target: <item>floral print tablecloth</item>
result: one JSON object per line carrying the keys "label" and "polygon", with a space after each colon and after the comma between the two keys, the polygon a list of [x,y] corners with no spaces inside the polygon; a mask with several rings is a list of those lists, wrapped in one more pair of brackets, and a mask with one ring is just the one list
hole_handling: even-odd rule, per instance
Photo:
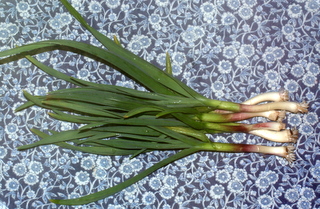
{"label": "floral print tablecloth", "polygon": [[[198,153],[180,160],[161,169],[130,187],[113,196],[85,206],[60,206],[48,202],[49,198],[72,198],[82,196],[117,184],[173,153],[169,151],[144,154],[132,159],[128,157],[103,157],[75,152],[49,145],[22,152],[17,151],[15,147],[39,140],[28,130],[32,128],[62,130],[73,129],[76,125],[51,119],[45,110],[35,107],[15,114],[14,109],[25,101],[22,92],[23,88],[34,95],[43,95],[49,91],[71,87],[71,85],[46,75],[24,59],[0,66],[0,208],[150,208],[278,208],[285,209],[296,208],[303,209],[320,207],[320,141],[319,134],[320,94],[319,89],[320,59],[320,0],[314,0],[151,0],[71,0],[72,5],[86,18],[90,25],[111,37],[116,34],[123,46],[161,68],[165,68],[165,53],[169,52],[172,58],[173,74],[194,89],[207,97],[240,102],[260,93],[284,89],[289,91],[291,100],[310,103],[309,113],[304,115],[287,114],[286,121],[290,127],[296,127],[300,133],[296,153],[297,159],[291,168],[284,159],[273,156],[265,156],[257,154]],[[58,0],[7,0],[0,2],[0,50],[46,39],[70,39],[98,45],[97,41],[75,21]],[[69,75],[94,82],[112,84],[140,89],[134,82],[109,67],[85,57],[62,51],[53,51],[36,55],[37,59]],[[241,134],[215,135],[211,140],[223,142],[250,143],[277,146],[275,142],[268,142],[258,137]],[[265,120],[257,117],[251,122],[260,122]]]}

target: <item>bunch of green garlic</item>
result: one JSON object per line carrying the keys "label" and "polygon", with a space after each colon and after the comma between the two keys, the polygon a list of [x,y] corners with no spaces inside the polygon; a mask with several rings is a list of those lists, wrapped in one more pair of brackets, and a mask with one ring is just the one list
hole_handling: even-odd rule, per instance
{"label": "bunch of green garlic", "polygon": [[[23,92],[28,101],[15,111],[19,111],[35,105],[50,110],[49,115],[58,120],[81,124],[80,129],[57,132],[49,129],[50,134],[32,128],[33,133],[39,136],[42,140],[17,148],[23,150],[43,145],[54,144],[64,148],[100,155],[131,155],[132,158],[138,155],[156,150],[178,150],[175,154],[157,163],[129,179],[110,188],[77,199],[57,200],[49,200],[54,203],[68,205],[78,205],[90,203],[107,197],[116,193],[147,176],[158,169],[172,162],[189,155],[201,151],[226,152],[251,152],[275,155],[285,158],[291,163],[295,160],[293,143],[298,139],[298,131],[294,129],[286,129],[283,121],[286,111],[293,113],[307,113],[308,104],[304,103],[288,102],[288,95],[287,91],[263,93],[241,104],[237,103],[209,99],[203,96],[172,76],[170,58],[167,54],[165,72],[132,53],[122,47],[117,39],[111,40],[90,26],[86,22],[67,0],[60,0],[69,11],[105,48],[101,48],[85,43],[68,40],[48,40],[17,47],[9,50],[0,52],[0,64],[11,62],[25,57],[44,72],[59,79],[75,84],[78,88],[63,89],[48,93],[46,96],[33,96],[27,92]],[[97,60],[104,63],[125,74],[149,91],[140,91],[123,87],[93,83],[68,76],[47,66],[35,59],[32,55],[51,50],[62,50],[74,52]],[[277,147],[243,144],[219,143],[210,141],[208,134],[226,133],[224,132],[242,132],[256,135],[275,142],[287,143],[290,145]],[[264,117],[274,122],[269,122],[254,124],[240,123],[238,122],[255,117]]]}

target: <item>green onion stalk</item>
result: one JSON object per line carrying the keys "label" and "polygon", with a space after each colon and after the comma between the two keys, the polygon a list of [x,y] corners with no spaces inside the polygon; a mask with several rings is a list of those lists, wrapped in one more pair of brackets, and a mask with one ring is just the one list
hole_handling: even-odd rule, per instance
{"label": "green onion stalk", "polygon": [[[60,200],[54,199],[49,201],[57,204],[72,205],[80,205],[100,200],[116,193],[147,176],[158,169],[172,162],[189,155],[201,151],[226,152],[248,152],[261,153],[279,156],[285,158],[291,163],[295,160],[293,143],[298,140],[298,131],[294,129],[287,129],[282,121],[286,112],[297,113],[307,113],[308,104],[304,103],[288,102],[288,92],[284,91],[264,93],[254,97],[240,104],[232,102],[222,101],[206,98],[172,76],[170,57],[167,53],[165,72],[122,47],[118,39],[111,40],[87,24],[81,15],[65,0],[60,0],[66,8],[105,48],[101,48],[85,43],[68,40],[47,40],[21,46],[5,51],[0,52],[0,64],[11,62],[25,57],[32,63],[47,74],[74,84],[78,88],[63,89],[51,92],[44,96],[35,96],[25,91],[23,93],[27,101],[15,111],[20,111],[35,105],[50,110],[48,115],[58,120],[81,124],[78,129],[58,132],[50,130],[46,133],[36,129],[30,130],[42,140],[16,148],[21,151],[43,145],[53,144],[65,148],[98,155],[129,155],[133,158],[138,155],[157,150],[177,150],[175,154],[157,163],[133,177],[113,187],[80,198]],[[51,50],[62,50],[74,52],[97,60],[113,68],[126,75],[147,89],[143,91],[117,86],[94,83],[68,76],[36,60],[32,55]],[[290,145],[276,147],[259,145],[220,143],[210,141],[208,134],[217,134],[226,132],[241,132],[256,135],[272,141],[286,143]],[[252,124],[240,122],[254,117],[263,117],[271,121],[262,123]]]}

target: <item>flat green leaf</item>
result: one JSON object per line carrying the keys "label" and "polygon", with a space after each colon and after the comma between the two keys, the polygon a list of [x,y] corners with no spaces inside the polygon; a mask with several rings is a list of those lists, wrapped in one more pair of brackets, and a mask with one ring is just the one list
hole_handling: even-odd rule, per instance
{"label": "flat green leaf", "polygon": [[167,128],[176,132],[182,134],[193,137],[194,138],[196,138],[204,142],[207,142],[211,140],[205,135],[205,131],[200,130],[196,130],[188,127],[183,127],[179,126],[181,127],[167,127]]}
{"label": "flat green leaf", "polygon": [[66,205],[81,205],[86,204],[100,200],[110,196],[122,190],[135,183],[149,175],[160,168],[165,166],[175,161],[194,153],[198,151],[200,151],[196,148],[188,148],[190,149],[185,149],[159,162],[145,170],[141,172],[135,176],[119,184],[107,189],[75,199],[67,199],[63,200],[55,199],[51,199],[50,201],[57,204]]}
{"label": "flat green leaf", "polygon": [[[70,114],[55,110],[54,113],[48,113],[50,116],[56,119],[69,122],[77,123],[81,124],[96,123],[101,123],[102,121],[106,121],[107,117],[93,116],[94,115],[86,116]],[[112,118],[116,118],[116,117],[110,117]]]}
{"label": "flat green leaf", "polygon": [[99,147],[91,147],[79,146],[75,146],[64,142],[60,142],[55,144],[63,148],[70,149],[87,153],[99,155],[110,156],[114,156],[129,155],[136,154],[136,150],[123,149],[119,149],[112,147],[107,147],[103,146]]}
{"label": "flat green leaf", "polygon": [[[44,98],[43,96],[34,96],[25,91],[23,91],[23,94],[28,101],[29,99],[29,101],[26,105],[28,106],[32,104],[31,103],[40,107],[46,108],[47,109],[51,109],[49,106],[46,105],[42,103]],[[26,106],[22,106],[22,108],[25,108]],[[58,110],[57,108],[51,108],[53,109],[57,109]],[[19,109],[21,109],[20,107]]]}
{"label": "flat green leaf", "polygon": [[119,125],[121,126],[104,126],[95,128],[94,130],[98,132],[109,132],[121,134],[125,133],[130,134],[134,134],[144,136],[154,136],[158,137],[162,134],[161,133],[151,128],[144,126],[136,126],[138,125],[132,126],[123,126]]}
{"label": "flat green leaf", "polygon": [[198,143],[202,143],[200,141],[196,139],[179,133],[165,127],[153,126],[148,126],[151,128],[163,133],[168,136],[170,136],[170,137],[178,140],[186,144],[192,145],[194,146],[200,144]]}
{"label": "flat green leaf", "polygon": [[39,141],[29,144],[18,147],[18,150],[23,150],[32,148],[43,145],[54,144],[60,142],[70,141],[74,139],[79,139],[88,137],[93,135],[93,133],[91,132],[79,133],[79,131],[77,130],[69,130],[67,131],[63,131],[53,135],[49,135],[49,136]]}
{"label": "flat green leaf", "polygon": [[136,115],[147,112],[152,112],[157,111],[155,112],[161,111],[161,108],[160,107],[152,106],[141,106],[143,107],[139,107],[129,111],[129,112],[124,115],[124,118],[129,118]]}
{"label": "flat green leaf", "polygon": [[[146,69],[145,66],[140,63],[135,62],[135,60],[130,57],[123,56],[123,54],[116,54],[112,51],[103,49],[92,45],[80,42],[68,40],[47,40],[25,45],[8,50],[0,52],[0,57],[11,56],[11,57],[0,60],[0,64],[6,63],[15,60],[23,58],[28,55],[32,55],[47,51],[59,50],[65,50],[73,52],[84,55],[97,60],[101,61],[110,66],[115,68],[122,73],[128,75],[139,83],[152,91],[172,95],[180,89],[175,90],[176,86],[174,83],[166,82],[162,79],[164,72],[162,71],[155,71],[156,76],[149,73],[150,69]],[[184,91],[182,91],[177,94],[186,96]],[[154,67],[153,65],[149,64],[149,67]]]}
{"label": "flat green leaf", "polygon": [[156,116],[156,117],[160,117],[174,113],[183,113],[194,114],[199,113],[195,108],[185,107],[183,108],[168,108],[163,111],[158,113]]}
{"label": "flat green leaf", "polygon": [[18,112],[33,106],[35,105],[35,103],[31,101],[28,101],[26,102],[22,105],[15,109],[15,112]]}
{"label": "flat green leaf", "polygon": [[[114,147],[120,149],[126,149],[133,150],[131,149],[139,150],[143,149],[154,150],[168,150],[183,149],[188,148],[191,146],[190,145],[179,143],[171,144],[154,142],[151,138],[149,141],[145,140],[140,141],[138,140],[133,140],[127,139],[118,138],[114,139],[104,140],[99,140],[91,141],[97,144],[100,144],[109,147]],[[141,138],[139,136],[135,138],[137,139]]]}
{"label": "flat green leaf", "polygon": [[[144,60],[138,56],[125,49],[107,37],[90,26],[88,24],[84,19],[72,6],[67,0],[60,0],[63,4],[76,19],[102,44],[110,51],[120,56],[124,59],[129,61],[139,67],[142,73],[147,74],[159,83],[163,84],[162,89],[167,87],[172,90],[178,93],[187,97],[200,98],[205,98],[200,94],[196,92],[192,89],[177,79],[166,73],[161,70],[150,63]],[[161,89],[155,89],[154,92],[165,92]],[[142,82],[138,80],[140,83]]]}
{"label": "flat green leaf", "polygon": [[[49,75],[50,75],[56,78],[61,79],[74,84],[77,85],[79,85],[79,83],[77,83],[69,76],[54,69],[40,62],[34,58],[30,56],[26,56],[26,58],[36,66],[41,69],[41,70]],[[82,85],[85,86],[87,85]]]}
{"label": "flat green leaf", "polygon": [[[109,111],[105,111],[94,107],[93,105],[87,105],[87,106],[82,103],[73,102],[71,101],[67,102],[62,100],[47,100],[42,102],[43,105],[48,108],[57,108],[61,110],[72,112],[77,112],[83,114],[89,115],[93,115],[109,117],[115,117],[114,114],[115,113],[110,113]],[[76,118],[76,117],[77,116],[73,117]]]}
{"label": "flat green leaf", "polygon": [[[87,153],[101,155],[110,156],[115,155],[113,156],[126,155],[137,154],[136,150],[129,150],[119,149],[111,147],[94,147],[76,146],[69,144],[65,142],[59,142],[54,144],[63,148],[68,149],[79,151]],[[51,136],[37,129],[32,129],[32,132],[37,135],[41,138],[45,138]],[[59,133],[51,130],[49,131],[52,132],[55,134]]]}

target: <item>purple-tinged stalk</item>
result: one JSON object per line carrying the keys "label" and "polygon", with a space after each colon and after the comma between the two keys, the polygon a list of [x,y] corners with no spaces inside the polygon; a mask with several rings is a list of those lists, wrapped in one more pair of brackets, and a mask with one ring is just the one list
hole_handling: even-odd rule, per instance
{"label": "purple-tinged stalk", "polygon": [[208,122],[219,122],[217,123],[226,122],[233,122],[240,121],[248,119],[255,117],[264,117],[270,120],[279,122],[283,120],[285,115],[285,112],[281,111],[271,110],[270,111],[260,112],[249,112],[229,113],[220,113],[216,112],[208,113],[203,113],[196,115],[195,119]]}
{"label": "purple-tinged stalk", "polygon": [[249,153],[258,153],[274,155],[282,157],[288,160],[289,163],[291,163],[295,160],[295,156],[294,151],[295,149],[293,145],[283,146],[279,146],[275,147],[260,145],[241,144],[221,143],[215,142],[213,143],[205,143],[200,146],[199,149],[207,151],[216,151],[225,152],[244,153],[242,152]]}
{"label": "purple-tinged stalk", "polygon": [[245,133],[250,133],[255,130],[262,130],[279,131],[285,128],[285,124],[284,123],[276,122],[267,122],[263,123],[250,124],[236,123],[204,123],[204,128],[207,132],[208,133],[217,133],[221,132],[240,133],[240,132]]}
{"label": "purple-tinged stalk", "polygon": [[[249,134],[250,132],[251,131],[257,131],[261,130],[268,131],[279,131],[285,129],[286,125],[285,123],[277,122],[264,122],[266,123],[261,123],[251,124],[247,125],[248,129],[250,129]],[[246,125],[245,123],[244,125]]]}
{"label": "purple-tinged stalk", "polygon": [[283,143],[296,143],[296,142],[298,138],[298,130],[294,129],[286,129],[281,131],[263,130],[259,129],[261,130],[253,130],[248,133],[253,134],[259,136],[270,141],[278,142]]}

